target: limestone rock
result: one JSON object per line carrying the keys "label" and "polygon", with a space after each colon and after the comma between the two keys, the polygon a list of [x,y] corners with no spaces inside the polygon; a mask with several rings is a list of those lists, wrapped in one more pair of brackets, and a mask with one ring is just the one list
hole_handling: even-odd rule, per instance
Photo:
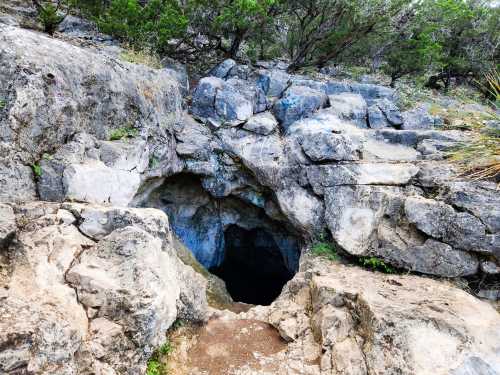
{"label": "limestone rock", "polygon": [[[180,262],[172,245],[166,215],[156,210],[124,210],[121,223],[119,210],[92,206],[68,204],[64,210],[59,204],[38,203],[15,207],[19,221],[24,223],[9,251],[13,254],[7,265],[7,277],[0,273],[0,373],[13,373],[28,370],[37,374],[72,373],[144,373],[147,360],[154,349],[164,342],[166,330],[176,318],[202,321],[206,319],[206,282],[190,268]],[[105,217],[106,213],[110,223],[89,223],[89,217]],[[98,239],[97,243],[83,235],[80,230],[84,230]],[[78,221],[70,212],[83,219],[79,229],[75,225]]]}
{"label": "limestone rock", "polygon": [[420,230],[433,237],[460,249],[479,252],[493,252],[493,246],[488,241],[484,224],[479,219],[472,215],[465,212],[457,212],[450,206],[444,203],[420,197],[408,197],[405,202],[405,213],[411,223],[415,224]]}
{"label": "limestone rock", "polygon": [[9,241],[13,236],[17,228],[15,219],[14,212],[11,206],[4,204],[0,204],[0,249],[4,247]]}
{"label": "limestone rock", "polygon": [[325,106],[328,100],[327,96],[322,92],[303,86],[291,86],[285,93],[281,99],[276,102],[273,108],[273,112],[283,128],[284,128],[285,132],[292,123],[311,114],[317,110]]}
{"label": "limestone rock", "polygon": [[430,115],[426,107],[419,107],[402,113],[403,121],[401,128],[405,130],[426,129],[431,129],[440,124],[439,118],[435,116]]}
{"label": "limestone rock", "polygon": [[219,78],[226,78],[226,77],[232,68],[234,68],[237,64],[234,60],[230,59],[227,59],[215,67],[209,72],[208,76],[211,76]]}
{"label": "limestone rock", "polygon": [[361,95],[357,94],[338,94],[336,95],[330,95],[329,98],[331,109],[331,111],[337,114],[340,118],[351,121],[358,126],[362,128],[367,128],[367,106],[366,102]]}
{"label": "limestone rock", "polygon": [[[0,87],[16,91],[1,93],[7,100],[8,115],[1,117],[0,141],[13,142],[25,165],[32,165],[46,152],[51,152],[66,142],[68,138],[79,132],[91,134],[102,140],[108,139],[112,130],[121,127],[139,127],[156,138],[169,137],[166,131],[178,117],[181,107],[181,98],[176,81],[168,71],[152,69],[144,66],[127,63],[88,48],[84,48],[38,33],[14,27],[1,26],[0,48],[3,52],[3,63],[0,68]],[[31,66],[27,71],[24,67]]]}
{"label": "limestone rock", "polygon": [[274,97],[280,97],[290,85],[290,75],[283,71],[278,69],[274,69],[272,70],[261,70],[257,71],[257,85],[262,88],[262,89],[267,96]]}
{"label": "limestone rock", "polygon": [[278,122],[270,112],[263,112],[265,113],[258,114],[250,118],[243,126],[244,129],[263,135],[268,135],[272,133],[278,126]]}

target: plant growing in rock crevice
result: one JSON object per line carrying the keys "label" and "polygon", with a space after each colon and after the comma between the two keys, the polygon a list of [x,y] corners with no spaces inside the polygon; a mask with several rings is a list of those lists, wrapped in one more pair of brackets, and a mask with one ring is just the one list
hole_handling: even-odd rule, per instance
{"label": "plant growing in rock crevice", "polygon": [[339,259],[339,257],[337,253],[337,251],[333,243],[329,242],[316,242],[312,247],[311,251],[313,255],[323,257],[331,261],[335,261]]}
{"label": "plant growing in rock crevice", "polygon": [[387,264],[382,260],[376,257],[361,257],[363,258],[359,258],[359,261],[360,265],[371,270],[389,274],[395,273],[395,269],[391,266]]}
{"label": "plant growing in rock crevice", "polygon": [[38,14],[38,18],[42,25],[44,29],[44,31],[50,35],[53,35],[59,25],[64,19],[67,15],[60,15],[60,11],[62,6],[64,2],[63,0],[58,0],[56,5],[48,1],[44,4],[41,0],[32,0]]}
{"label": "plant growing in rock crevice", "polygon": [[112,141],[116,140],[120,140],[124,138],[132,138],[137,136],[138,134],[138,130],[134,128],[130,127],[120,127],[122,128],[115,129],[110,132],[109,140]]}

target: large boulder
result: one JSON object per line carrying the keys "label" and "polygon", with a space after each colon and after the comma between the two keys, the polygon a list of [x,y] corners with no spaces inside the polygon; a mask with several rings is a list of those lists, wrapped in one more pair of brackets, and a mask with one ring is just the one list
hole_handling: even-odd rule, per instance
{"label": "large boulder", "polygon": [[327,96],[323,92],[304,86],[291,86],[285,93],[282,98],[275,103],[273,108],[273,112],[283,128],[286,131],[292,123],[310,115],[327,104],[328,100]]}
{"label": "large boulder", "polygon": [[[119,212],[95,206],[67,205],[63,208],[58,204],[37,203],[16,207],[17,219],[24,225],[9,249],[9,260],[0,259],[0,266],[9,270],[6,275],[0,273],[0,373],[32,372],[37,374],[72,373],[144,373],[147,360],[154,349],[165,341],[165,332],[176,318],[203,321],[206,317],[206,282],[189,267],[185,266],[177,257],[168,227],[168,219],[162,211],[130,209]],[[84,230],[92,239],[83,235]]]}
{"label": "large boulder", "polygon": [[[492,306],[449,284],[417,276],[385,275],[355,267],[332,263],[322,258],[308,258],[301,264],[301,271],[285,288],[281,296],[270,308],[266,316],[269,322],[276,327],[284,339],[290,342],[287,351],[298,351],[303,357],[311,355],[310,363],[315,363],[316,369],[301,367],[305,374],[341,374],[345,375],[388,374],[423,375],[431,373],[460,375],[469,374],[496,374],[500,372],[500,365],[497,359],[500,352],[500,316]],[[309,336],[316,338],[310,342]]]}
{"label": "large boulder", "polygon": [[117,131],[132,128],[138,137],[149,138],[154,150],[154,158],[164,165],[176,164],[177,157],[171,131],[173,124],[180,118],[182,101],[177,82],[173,74],[167,69],[159,70],[122,61],[116,57],[94,48],[85,48],[39,33],[1,24],[0,49],[3,58],[0,67],[0,97],[3,103],[0,112],[0,180],[6,188],[0,192],[0,201],[27,201],[35,199],[34,175],[29,167],[37,166],[45,154],[51,154],[79,133],[91,134],[99,140],[107,140]]}
{"label": "large boulder", "polygon": [[78,134],[73,141],[69,142],[59,149],[54,155],[46,156],[40,163],[41,172],[38,181],[38,189],[41,199],[56,201],[73,200],[106,205],[127,206],[138,191],[142,180],[142,175],[149,166],[149,150],[146,142],[140,139],[109,141],[99,141],[92,137],[85,134]]}
{"label": "large boulder", "polygon": [[329,98],[331,109],[331,111],[337,114],[341,118],[352,122],[358,126],[362,128],[367,128],[367,106],[366,102],[361,95],[357,94],[337,94],[335,95],[330,95]]}

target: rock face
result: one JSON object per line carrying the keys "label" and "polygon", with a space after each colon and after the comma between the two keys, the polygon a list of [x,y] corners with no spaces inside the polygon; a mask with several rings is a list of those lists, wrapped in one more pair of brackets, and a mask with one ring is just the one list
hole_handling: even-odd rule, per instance
{"label": "rock face", "polygon": [[[256,314],[276,327],[282,336],[290,342],[287,353],[307,353],[312,355],[311,362],[319,365],[295,368],[287,373],[294,374],[430,374],[496,374],[500,372],[500,365],[497,359],[500,352],[500,316],[489,304],[479,301],[465,292],[440,282],[416,276],[389,276],[352,267],[336,264],[320,258],[303,259],[301,270],[287,286],[279,299],[264,312],[251,311],[246,315]],[[293,363],[289,358],[287,364]]]}
{"label": "rock face", "polygon": [[25,201],[35,198],[35,189],[33,183],[19,184],[16,180],[32,181],[29,166],[41,159],[44,153],[51,153],[70,139],[77,133],[84,132],[106,141],[115,129],[131,129],[152,139],[151,157],[175,166],[176,155],[172,148],[172,138],[168,131],[169,126],[178,118],[181,106],[181,97],[173,74],[166,70],[157,70],[124,62],[96,50],[86,49],[36,33],[0,24],[1,31],[0,44],[2,59],[0,66],[0,95],[3,104],[0,110],[0,145],[5,162],[0,163],[0,181],[5,182],[6,190],[2,189],[0,199],[4,201]]}
{"label": "rock face", "polygon": [[[181,263],[174,250],[166,216],[158,210],[126,209],[119,211],[84,205],[34,203],[15,207],[17,221],[24,224],[17,229],[16,240],[5,250],[9,253],[8,273],[0,278],[1,289],[0,326],[0,370],[4,373],[26,371],[39,374],[68,373],[143,373],[147,359],[153,350],[163,342],[165,331],[177,317],[203,321],[206,317],[205,281],[190,268]],[[89,223],[96,215],[100,218]],[[92,236],[83,236],[82,231]]]}
{"label": "rock face", "polygon": [[[274,253],[291,273],[297,271],[301,246],[328,235],[341,253],[352,258],[373,256],[401,269],[437,276],[496,279],[500,262],[500,196],[493,183],[459,179],[445,159],[448,150],[466,137],[462,132],[431,129],[415,113],[400,114],[394,90],[377,85],[314,79],[286,74],[280,64],[259,63],[258,70],[227,60],[193,89],[191,115],[182,112],[182,100],[175,73],[127,63],[104,50],[79,46],[75,39],[61,40],[0,23],[0,219],[0,373],[75,374],[143,374],[147,358],[163,340],[165,332],[177,317],[199,322],[207,318],[206,281],[177,258],[170,227],[205,267],[219,266],[224,256],[226,230],[239,227],[234,233],[260,233],[279,249]],[[306,370],[316,374],[385,373],[426,374],[432,371],[445,374],[498,373],[498,313],[459,290],[418,276],[385,277],[355,268],[314,264],[301,270],[271,309],[267,318],[293,346],[283,365],[287,372],[307,361]],[[498,298],[495,283],[479,292],[483,297]],[[321,351],[320,366],[315,361]]]}

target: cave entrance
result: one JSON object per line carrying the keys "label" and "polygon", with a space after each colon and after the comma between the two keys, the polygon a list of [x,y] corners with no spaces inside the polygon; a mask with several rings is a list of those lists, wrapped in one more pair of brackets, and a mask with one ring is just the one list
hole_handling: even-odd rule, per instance
{"label": "cave entrance", "polygon": [[256,305],[269,305],[279,296],[285,283],[294,276],[287,268],[282,254],[272,235],[262,228],[247,230],[236,225],[229,225],[224,234],[224,258],[220,265],[209,270],[224,280],[231,297],[236,301]]}

